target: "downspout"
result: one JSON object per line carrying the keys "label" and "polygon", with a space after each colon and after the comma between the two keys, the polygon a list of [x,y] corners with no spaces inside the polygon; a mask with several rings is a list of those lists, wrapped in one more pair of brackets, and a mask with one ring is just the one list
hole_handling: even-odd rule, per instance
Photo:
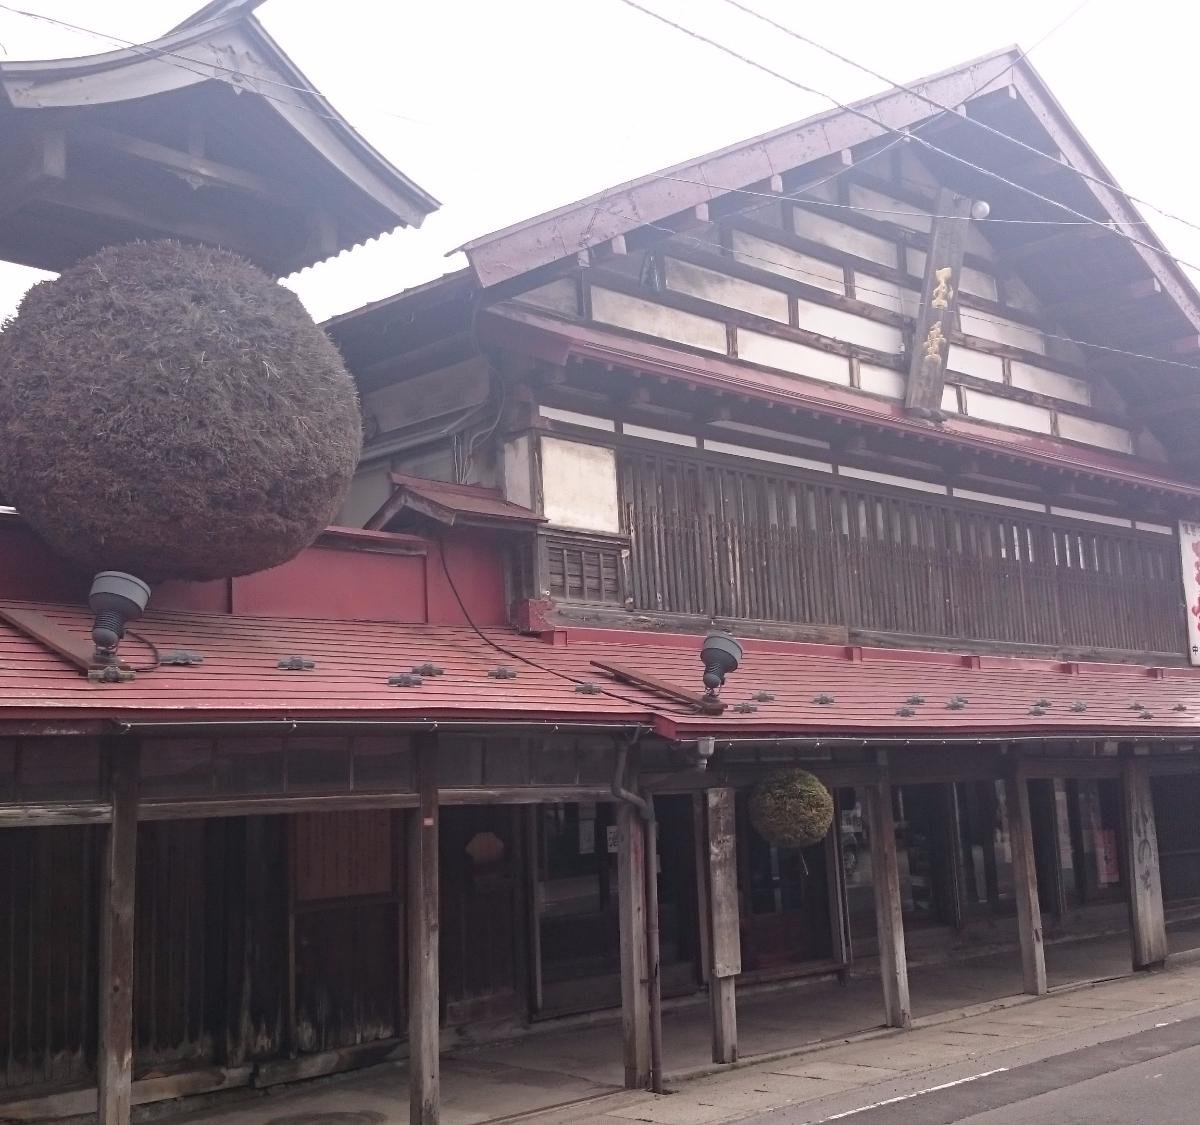
{"label": "downspout", "polygon": [[616,799],[635,808],[646,824],[646,841],[644,849],[644,874],[650,1030],[650,1089],[656,1093],[663,1093],[661,965],[659,918],[657,827],[652,796],[645,798],[623,786],[629,753],[642,736],[640,729],[629,739],[621,742],[618,747],[611,789]]}

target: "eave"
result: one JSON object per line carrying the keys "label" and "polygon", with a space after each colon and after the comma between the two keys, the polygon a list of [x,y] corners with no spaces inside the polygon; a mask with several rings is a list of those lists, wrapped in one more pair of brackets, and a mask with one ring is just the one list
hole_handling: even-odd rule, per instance
{"label": "eave", "polygon": [[966,448],[1142,488],[1149,488],[1193,501],[1200,501],[1200,486],[1163,473],[1160,466],[1097,449],[1069,446],[1056,439],[1032,433],[1005,430],[961,416],[952,416],[937,424],[912,417],[899,404],[824,382],[810,381],[715,354],[707,354],[591,325],[566,321],[509,305],[486,310],[476,325],[482,343],[537,358],[558,367],[581,361],[641,372],[730,395],[799,408],[814,415],[947,443],[959,449]]}
{"label": "eave", "polygon": [[[368,144],[309,82],[249,12],[254,5],[210,5],[218,14],[200,22],[189,21],[154,42],[83,58],[0,63],[0,149],[12,170],[30,164],[0,189],[0,207],[6,211],[4,253],[10,260],[57,270],[107,241],[170,236],[229,245],[278,275],[294,272],[401,226],[417,226],[439,203]],[[98,192],[93,170],[81,161],[91,180],[75,184],[76,141],[94,142],[122,107],[137,107],[147,98],[162,101],[163,109],[213,119],[245,137],[249,166],[232,169],[189,150],[187,143],[166,145],[153,136],[129,137],[123,153],[131,167]],[[118,206],[138,197],[131,188],[147,170],[166,185],[171,174],[208,193],[192,207],[181,201],[178,222]],[[239,223],[241,208],[264,194],[252,180],[271,181],[271,151],[282,144],[293,150],[304,171],[287,174],[290,187],[267,192],[283,213],[273,218],[269,209],[256,215],[259,231]],[[61,151],[61,161],[48,166],[41,156],[45,136]],[[230,89],[253,102],[234,107]],[[70,224],[81,212],[89,222]]]}

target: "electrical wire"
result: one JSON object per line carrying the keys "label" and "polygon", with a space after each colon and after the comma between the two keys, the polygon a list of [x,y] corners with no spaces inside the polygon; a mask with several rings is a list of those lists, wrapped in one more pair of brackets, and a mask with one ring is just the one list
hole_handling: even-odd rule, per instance
{"label": "electrical wire", "polygon": [[[896,81],[865,65],[758,11],[741,0],[721,0],[725,4],[758,20],[798,41],[810,46],[894,88],[919,98],[930,106],[948,112],[950,107],[931,97],[919,88]],[[1164,209],[1149,201],[1133,195],[1114,183],[1072,166],[1069,171],[1087,181],[1108,190],[1115,191],[1129,200],[1150,208],[1164,217],[1200,232],[1200,225]],[[967,123],[1045,160],[1058,164],[1056,158],[1040,149],[976,118],[965,117]],[[1041,44],[1092,0],[1083,0],[1033,46]],[[1012,70],[1030,51],[1025,51],[1005,69]],[[1134,225],[1149,225],[1143,222]]]}
{"label": "electrical wire", "polygon": [[[43,14],[0,3],[0,10],[69,30],[115,46],[132,50],[143,57],[160,60],[201,78],[221,82],[239,92],[250,90],[264,99],[344,125],[346,121],[335,113],[323,111],[311,105],[300,104],[267,94],[256,88],[256,84],[266,84],[301,93],[325,102],[324,97],[311,88],[288,83],[278,79],[255,75],[209,60],[198,59],[175,52],[149,46]],[[429,122],[413,118],[375,105],[375,112],[412,124],[430,126]],[[242,82],[219,78],[208,70],[226,73]],[[190,63],[206,70],[195,70],[183,63]]]}
{"label": "electrical wire", "polygon": [[650,710],[649,705],[643,700],[638,700],[604,688],[592,681],[586,681],[578,679],[516,652],[500,644],[484,633],[475,622],[468,611],[448,566],[443,543],[438,552],[442,570],[445,576],[461,612],[468,624],[478,637],[492,648],[513,660],[527,665],[576,685],[590,684],[602,694],[632,705],[642,710]]}
{"label": "electrical wire", "polygon": [[[860,204],[843,203],[818,199],[807,199],[795,195],[787,197],[800,202],[809,202],[815,206],[840,209],[871,214],[881,214],[936,219],[1017,225],[1075,227],[1094,225],[1097,220],[1066,220],[987,217],[980,219],[972,216],[931,214],[923,211],[876,207]],[[757,191],[750,189],[719,185],[706,181],[693,180],[682,177],[663,174],[659,178],[686,184],[705,187],[717,192],[750,196],[777,201],[785,197],[779,193]],[[1152,226],[1147,220],[1139,220],[1125,225]],[[807,185],[802,191],[811,191],[813,185]],[[885,194],[882,183],[879,192]],[[871,154],[870,160],[879,154]]]}
{"label": "electrical wire", "polygon": [[[1134,238],[1114,226],[1075,211],[1066,205],[1008,180],[942,149],[917,136],[917,131],[932,121],[922,122],[913,129],[901,130],[890,127],[821,91],[800,83],[675,22],[632,0],[620,1],[690,36],[717,48],[806,92],[822,97],[841,109],[854,113],[895,134],[893,141],[858,161],[804,187],[802,192],[809,192],[852,170],[860,164],[877,158],[896,144],[912,140],[981,173],[1080,217],[1073,221],[990,217],[977,221],[1019,225],[1048,226],[1099,226],[1110,233],[1151,250],[1180,265],[1195,269],[1200,267],[1172,255],[1164,249]],[[204,79],[220,81],[239,91],[246,90],[245,86],[181,64],[186,63],[227,73],[248,83],[271,85],[318,97],[313,90],[271,78],[250,75],[245,72],[210,61],[201,60],[156,48],[42,14],[0,3],[0,10],[47,23],[133,50],[145,57],[170,60],[180,69]],[[917,88],[896,82],[770,19],[736,0],[722,0],[727,3],[897,88],[918,97],[943,113],[954,113],[956,109],[927,96]],[[784,199],[809,202],[820,207],[839,208],[857,212],[900,215],[910,215],[916,212],[838,203],[816,199],[804,200],[800,194],[781,195],[719,185],[660,174],[653,177],[709,188],[719,192],[760,197],[776,201]],[[1043,336],[1079,346],[1190,370],[1200,370],[1199,366],[1042,331]],[[1163,216],[1200,230],[1200,226],[1129,194],[1120,187],[1071,167],[1071,172],[1152,208]],[[256,95],[295,109],[313,113],[327,120],[344,123],[340,116],[271,96],[255,88]],[[965,119],[1012,143],[1049,159],[1054,159],[1040,150],[972,118]],[[793,272],[804,272],[786,264],[747,254],[742,254]],[[1091,0],[1084,0],[1037,43],[1042,41]],[[383,113],[411,123],[424,124],[428,123],[376,107]],[[724,249],[718,244],[686,236],[694,243]],[[1001,323],[978,311],[973,312],[978,319],[995,324]],[[895,295],[858,286],[863,291],[890,298]],[[669,228],[647,223],[650,227],[674,234]],[[1150,225],[1145,219],[1127,225]],[[964,217],[930,215],[932,219]],[[1014,67],[1019,59],[1005,65],[1005,70]],[[1019,58],[1025,57],[1030,51],[1024,51]],[[471,455],[470,447],[467,453],[468,463]]]}
{"label": "electrical wire", "polygon": [[885,133],[894,133],[986,177],[1067,213],[1176,264],[1200,272],[1200,266],[1172,254],[1163,247],[1144,240],[1068,205],[1011,180],[990,169],[935,145],[911,130],[907,131],[888,125],[861,109],[845,103],[825,92],[802,82],[746,55],[715,39],[673,20],[636,0],[618,1],[697,41],[704,43],[753,68],[778,79],[805,93],[820,97],[839,109],[862,119]]}
{"label": "electrical wire", "polygon": [[[1080,339],[1031,326],[1030,331],[1036,332],[1045,338],[1135,359],[1151,361],[1158,364],[1196,371],[1200,371],[1200,365],[1193,364]],[[736,258],[748,258],[792,274],[799,273],[817,279],[828,280],[827,276],[798,266],[739,250]],[[647,223],[643,225],[684,240],[701,247],[714,249],[725,255],[727,248],[718,242],[675,231],[669,227],[654,223]],[[970,308],[968,313],[972,318],[1001,327],[1007,327],[1006,322],[988,315],[986,311]],[[856,280],[855,291],[884,297],[891,301],[896,300],[898,294],[857,284]]]}

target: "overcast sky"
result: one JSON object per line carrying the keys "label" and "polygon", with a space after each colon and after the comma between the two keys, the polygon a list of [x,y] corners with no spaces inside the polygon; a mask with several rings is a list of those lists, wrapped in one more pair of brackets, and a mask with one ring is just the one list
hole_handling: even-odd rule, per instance
{"label": "overcast sky", "polygon": [[[474,236],[628,179],[827,109],[829,104],[680,35],[616,0],[266,0],[258,16],[282,47],[362,134],[444,205],[417,231],[401,231],[288,279],[318,320],[439,275],[463,263],[445,254]],[[1195,121],[1200,6],[1175,0],[1089,0],[1030,54],[1032,61],[1125,190],[1200,224]],[[997,0],[991,3],[899,3],[894,0],[745,0],[750,4],[893,79],[909,81],[1014,43],[1033,45],[1078,5],[1079,0]],[[881,83],[737,12],[721,0],[641,0],[842,101],[881,90]],[[151,40],[198,7],[201,0],[12,0],[15,6],[125,40]],[[0,8],[0,49],[9,60],[100,53],[114,44]],[[1145,209],[1157,232],[1178,256],[1200,262],[1200,233]],[[36,273],[0,264],[0,317],[12,311]]]}

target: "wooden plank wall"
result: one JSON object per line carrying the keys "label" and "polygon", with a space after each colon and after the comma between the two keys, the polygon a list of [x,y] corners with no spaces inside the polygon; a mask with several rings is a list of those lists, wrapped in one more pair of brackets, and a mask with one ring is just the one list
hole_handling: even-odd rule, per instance
{"label": "wooden plank wall", "polygon": [[99,864],[102,851],[102,829],[90,826],[3,830],[0,834],[0,1090],[40,1084],[57,1085],[82,1080],[94,1074],[96,1021]]}
{"label": "wooden plank wall", "polygon": [[910,496],[873,487],[806,479],[689,458],[623,451],[619,460],[623,517],[631,540],[633,609],[827,625],[922,636],[1174,654],[1183,652],[1175,541],[1169,537],[1105,527],[1079,527],[1027,512],[1001,513],[934,496]]}

